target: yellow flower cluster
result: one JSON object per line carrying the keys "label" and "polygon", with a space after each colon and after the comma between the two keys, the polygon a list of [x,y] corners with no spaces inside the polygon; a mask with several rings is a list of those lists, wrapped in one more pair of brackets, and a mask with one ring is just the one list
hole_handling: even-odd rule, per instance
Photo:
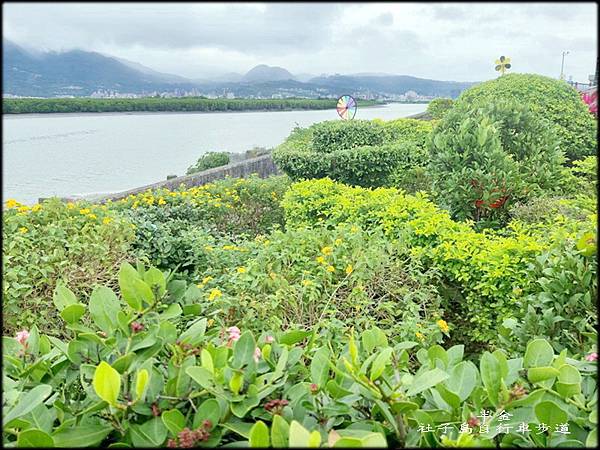
{"label": "yellow flower cluster", "polygon": [[9,199],[5,202],[6,208],[11,209],[16,207],[21,204],[14,199]]}
{"label": "yellow flower cluster", "polygon": [[345,271],[347,275],[350,275],[353,271],[354,270],[352,265],[350,264],[346,267]]}
{"label": "yellow flower cluster", "polygon": [[237,272],[241,274],[246,272],[247,271],[245,267],[238,267],[237,270]]}
{"label": "yellow flower cluster", "polygon": [[442,332],[447,333],[448,333],[449,329],[447,322],[441,319],[436,322],[436,323]]}
{"label": "yellow flower cluster", "polygon": [[333,251],[332,247],[326,246],[321,249],[321,252],[325,255],[331,255]]}
{"label": "yellow flower cluster", "polygon": [[210,291],[208,299],[211,300],[211,301],[221,297],[222,296],[222,292],[219,289],[215,288]]}
{"label": "yellow flower cluster", "polygon": [[19,229],[19,233],[23,233],[21,234],[27,233],[28,229],[27,227],[20,227]]}

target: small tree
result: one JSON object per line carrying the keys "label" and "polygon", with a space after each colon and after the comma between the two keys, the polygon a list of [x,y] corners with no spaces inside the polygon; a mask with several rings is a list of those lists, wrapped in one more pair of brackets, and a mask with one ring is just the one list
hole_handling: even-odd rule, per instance
{"label": "small tree", "polygon": [[453,108],[434,130],[430,143],[430,170],[434,191],[439,203],[447,207],[456,218],[474,220],[488,226],[498,226],[508,219],[507,207],[514,201],[527,199],[540,193],[554,190],[561,173],[561,165],[564,161],[557,137],[548,123],[537,117],[526,107],[510,101],[501,101],[491,104],[468,107]]}

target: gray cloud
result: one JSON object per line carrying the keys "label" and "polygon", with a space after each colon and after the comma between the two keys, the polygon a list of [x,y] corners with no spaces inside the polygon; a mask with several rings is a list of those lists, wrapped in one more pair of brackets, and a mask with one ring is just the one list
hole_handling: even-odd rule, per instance
{"label": "gray cloud", "polygon": [[283,66],[295,73],[318,73],[387,72],[439,79],[478,80],[494,77],[493,60],[502,53],[512,57],[514,71],[534,71],[556,77],[556,66],[562,50],[570,50],[567,66],[575,79],[584,80],[596,67],[597,4],[589,3],[528,3],[524,4],[478,3],[412,4],[408,3],[361,4],[353,3],[88,3],[3,3],[3,36],[25,47],[58,50],[77,48],[97,51],[139,62],[154,69],[195,78],[232,71],[243,72],[260,63]]}

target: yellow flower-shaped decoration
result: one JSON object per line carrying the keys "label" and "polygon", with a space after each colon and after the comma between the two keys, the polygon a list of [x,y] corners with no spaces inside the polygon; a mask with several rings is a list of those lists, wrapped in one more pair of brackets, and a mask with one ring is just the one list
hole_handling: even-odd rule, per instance
{"label": "yellow flower-shaped decoration", "polygon": [[84,209],[80,209],[79,212],[82,215],[86,215],[90,213],[91,212],[89,208],[82,208]]}
{"label": "yellow flower-shaped decoration", "polygon": [[20,212],[25,212],[29,211],[30,208],[29,207],[24,205],[24,206],[19,207],[18,210]]}
{"label": "yellow flower-shaped decoration", "polygon": [[324,257],[322,256],[320,256],[316,258],[316,261],[321,264],[325,264],[325,262],[326,262]]}
{"label": "yellow flower-shaped decoration", "polygon": [[159,205],[163,205],[167,203],[166,202],[162,197],[160,199],[159,197],[158,203]]}
{"label": "yellow flower-shaped decoration", "polygon": [[339,245],[343,242],[342,239],[338,238],[334,241],[335,245]]}
{"label": "yellow flower-shaped decoration", "polygon": [[415,335],[416,337],[422,341],[423,341],[425,337],[423,333],[419,332],[416,332]]}
{"label": "yellow flower-shaped decoration", "polygon": [[94,214],[90,214],[87,216],[91,219],[95,219],[98,217]]}
{"label": "yellow flower-shaped decoration", "polygon": [[105,217],[103,220],[103,224],[105,224],[106,225],[111,223],[113,219],[109,217]]}
{"label": "yellow flower-shaped decoration", "polygon": [[321,249],[321,252],[325,255],[331,255],[333,251],[332,247],[326,246]]}
{"label": "yellow flower-shaped decoration", "polygon": [[42,206],[38,203],[39,204],[35,204],[31,209],[33,212],[37,212],[37,211],[41,210]]}
{"label": "yellow flower-shaped decoration", "polygon": [[8,199],[5,203],[6,207],[10,209],[15,207],[19,205],[19,203],[14,199]]}
{"label": "yellow flower-shaped decoration", "polygon": [[302,280],[302,285],[305,286],[309,286],[313,284],[312,281],[308,280],[304,279],[306,280]]}
{"label": "yellow flower-shaped decoration", "polygon": [[327,267],[327,271],[330,272],[335,272],[335,267],[334,267],[331,265],[330,265]]}
{"label": "yellow flower-shaped decoration", "polygon": [[204,278],[203,277],[202,284],[203,285],[205,285],[213,279],[213,277],[212,276],[208,276]]}
{"label": "yellow flower-shaped decoration", "polygon": [[238,273],[242,273],[241,274],[246,272],[246,268],[244,267],[238,267],[237,270]]}
{"label": "yellow flower-shaped decoration", "polygon": [[29,228],[24,227],[20,227],[19,229],[19,233],[23,233],[21,234],[27,233],[28,229]]}
{"label": "yellow flower-shaped decoration", "polygon": [[353,271],[353,266],[349,264],[346,268],[345,271],[347,275],[350,275]]}
{"label": "yellow flower-shaped decoration", "polygon": [[436,322],[436,323],[442,332],[447,333],[448,333],[449,329],[447,322],[441,319]]}

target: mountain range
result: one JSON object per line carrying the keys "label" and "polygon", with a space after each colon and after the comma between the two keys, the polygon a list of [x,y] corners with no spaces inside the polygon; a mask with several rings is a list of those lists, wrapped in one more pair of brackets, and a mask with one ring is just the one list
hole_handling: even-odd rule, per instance
{"label": "mountain range", "polygon": [[276,96],[323,97],[350,94],[359,96],[388,97],[413,91],[420,95],[454,97],[475,83],[432,80],[408,76],[373,73],[365,73],[346,75],[320,75],[302,74],[294,75],[284,68],[260,64],[244,74],[229,73],[207,79],[191,79],[175,75],[162,73],[135,62],[95,52],[76,50],[64,52],[37,52],[29,51],[8,40],[3,39],[3,95],[42,97],[79,96],[89,96],[98,91],[150,95],[167,92],[177,95],[185,93],[195,95],[220,95],[230,93],[237,97],[269,97]]}

